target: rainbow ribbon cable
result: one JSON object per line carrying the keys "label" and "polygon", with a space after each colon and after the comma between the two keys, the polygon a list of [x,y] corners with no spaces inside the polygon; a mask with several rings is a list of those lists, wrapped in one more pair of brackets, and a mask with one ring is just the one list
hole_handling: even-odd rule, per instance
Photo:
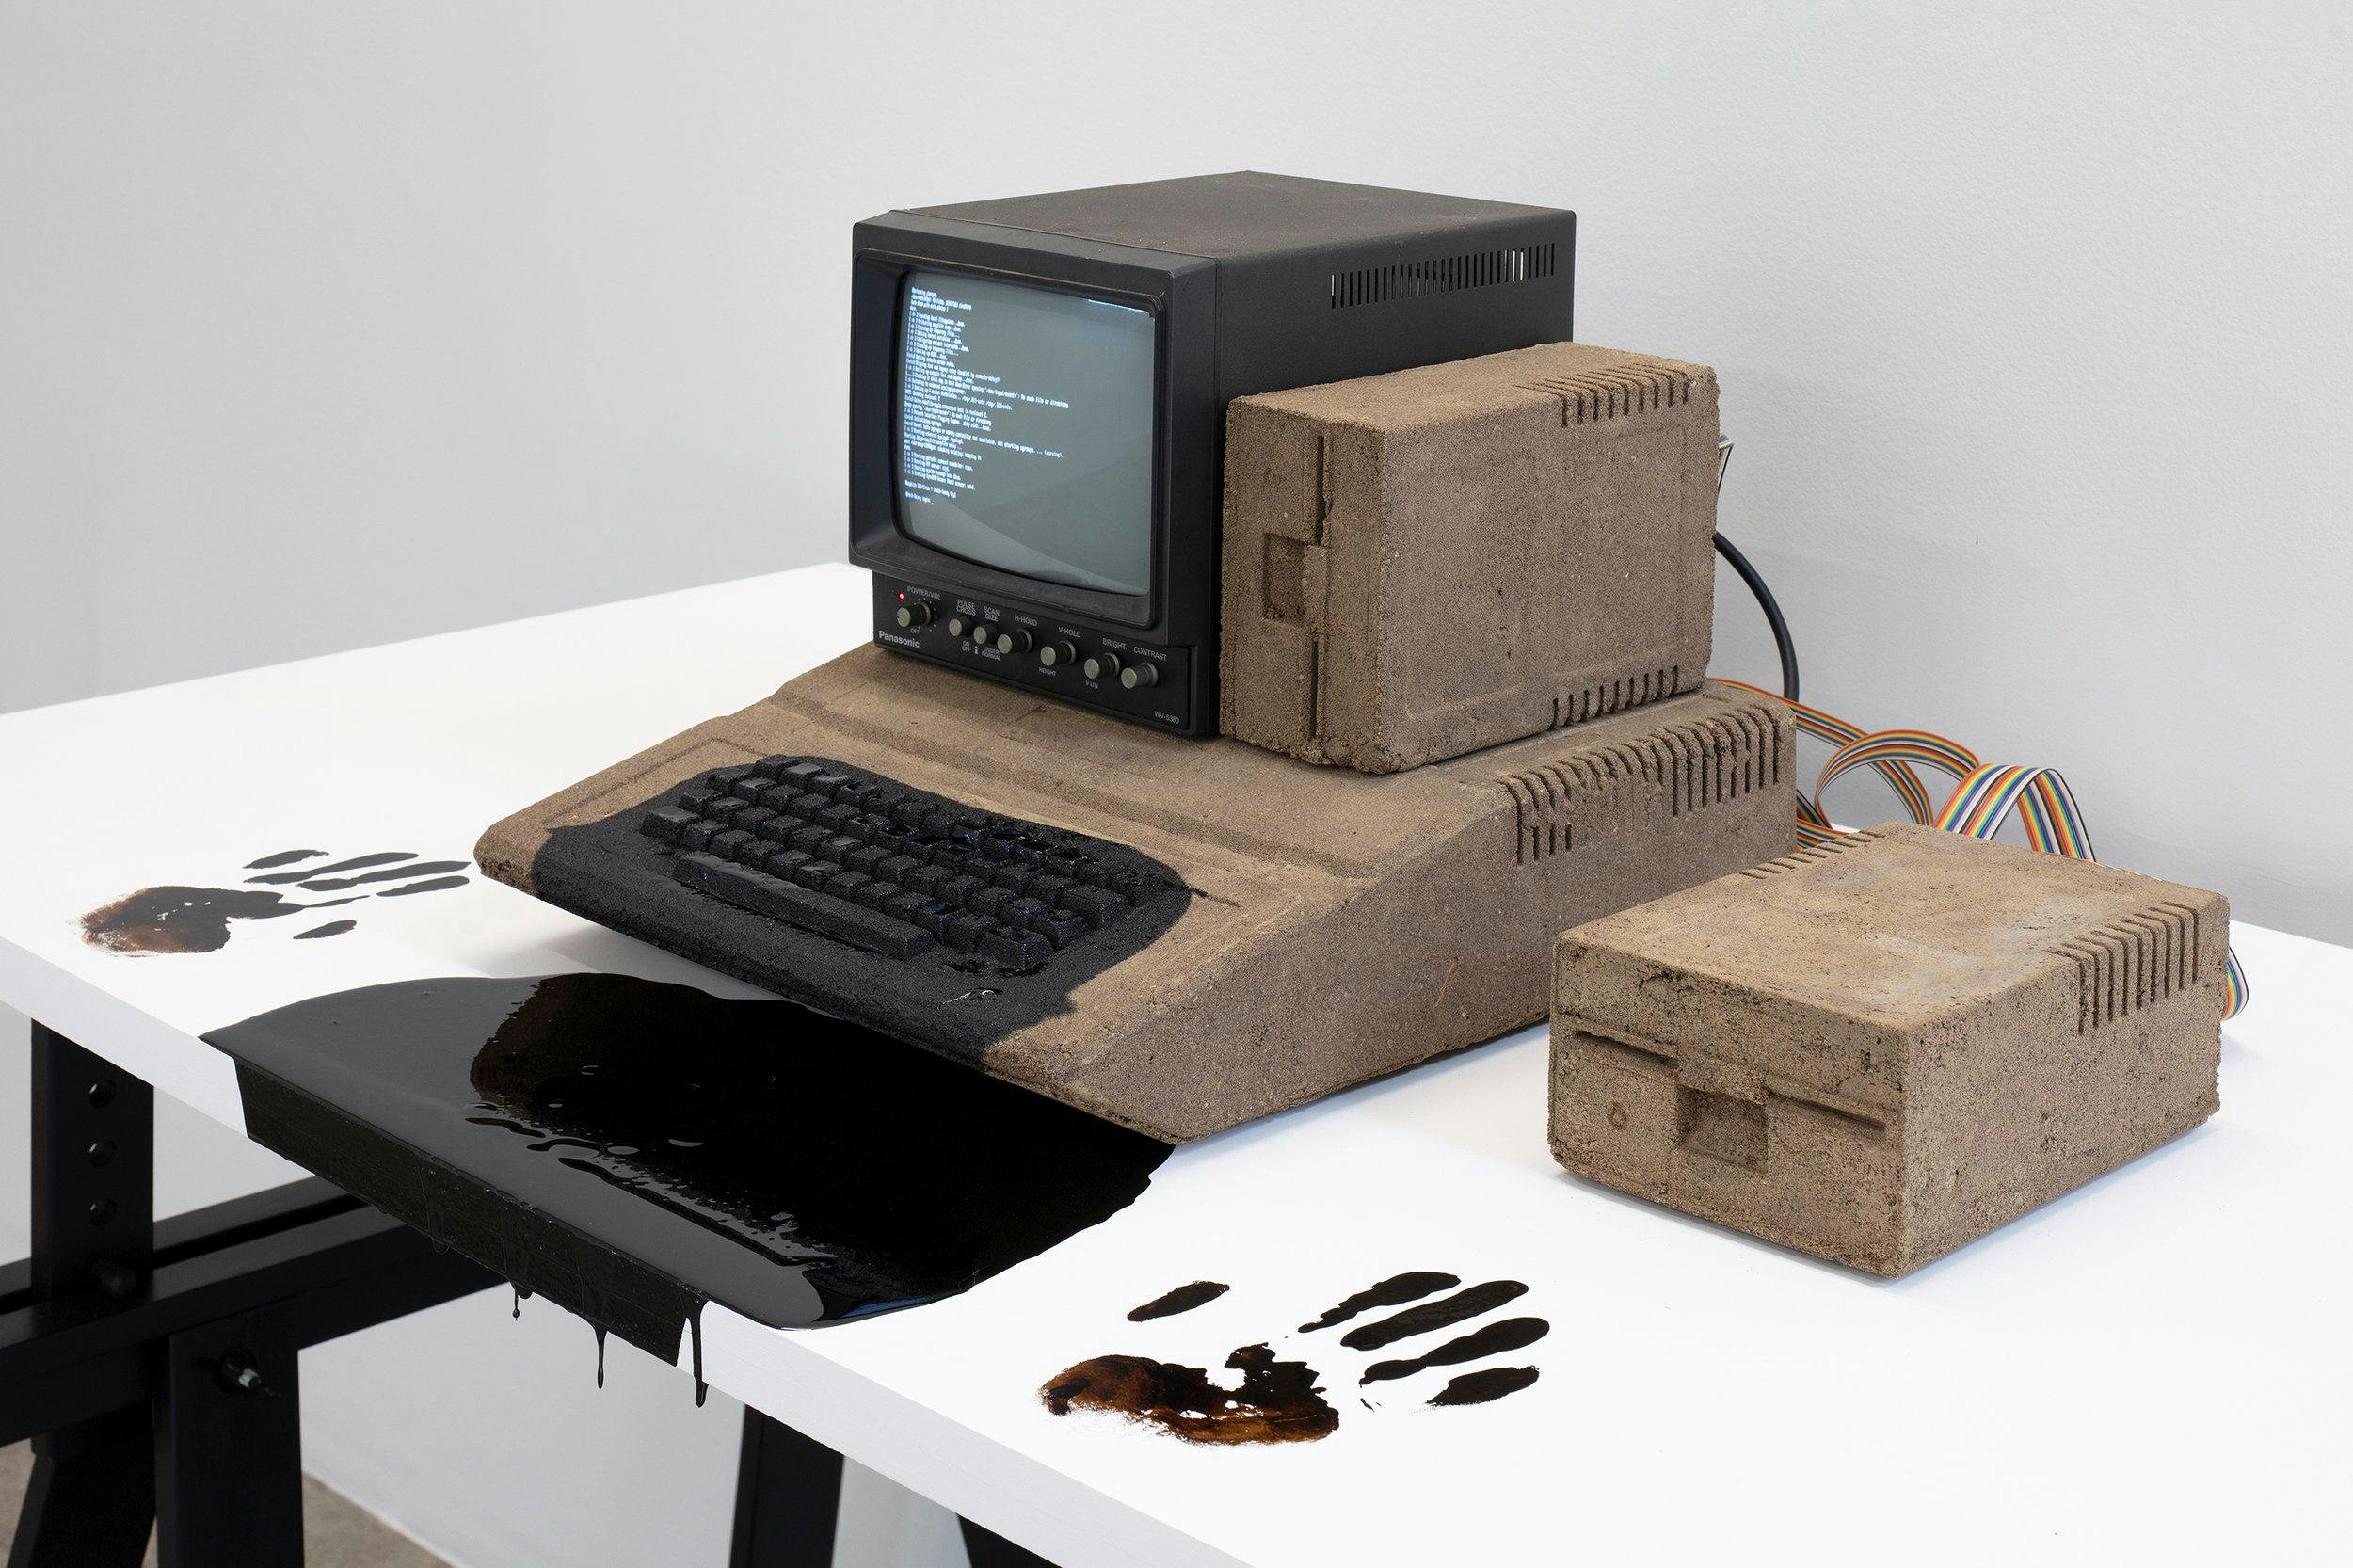
{"label": "rainbow ribbon cable", "polygon": [[[1911,821],[1971,838],[1993,840],[2014,811],[2031,849],[2096,862],[2080,808],[2061,775],[2052,768],[1982,762],[1967,747],[1930,732],[1908,728],[1868,732],[1842,719],[1745,682],[1724,682],[1783,702],[1792,710],[1798,730],[1833,746],[1810,796],[1801,793],[1796,804],[1801,844],[1816,845],[1842,837],[1822,804],[1823,792],[1838,777],[1857,767],[1871,766],[1889,784]],[[2234,1016],[2248,1004],[2251,992],[2236,952],[2229,951],[2224,970],[2225,1019]],[[1914,766],[1932,768],[1959,781],[1941,809],[1935,807]]]}

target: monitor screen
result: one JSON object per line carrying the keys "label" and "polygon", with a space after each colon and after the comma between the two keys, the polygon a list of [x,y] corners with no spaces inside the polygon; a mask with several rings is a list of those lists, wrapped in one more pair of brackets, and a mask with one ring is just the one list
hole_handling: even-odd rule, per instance
{"label": "monitor screen", "polygon": [[1008,572],[1052,583],[1128,595],[1145,594],[1151,586],[1156,321],[1146,309],[1081,295],[920,268],[904,277],[899,320],[896,411],[898,518],[904,533],[935,549]]}

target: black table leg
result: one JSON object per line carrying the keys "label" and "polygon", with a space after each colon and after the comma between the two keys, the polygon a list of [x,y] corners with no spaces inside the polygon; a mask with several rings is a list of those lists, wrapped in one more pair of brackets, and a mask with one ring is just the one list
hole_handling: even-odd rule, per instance
{"label": "black table leg", "polygon": [[155,1400],[153,1458],[159,1568],[301,1568],[303,1559],[297,1346],[280,1311],[267,1309],[175,1334],[165,1344],[163,1375]]}
{"label": "black table leg", "polygon": [[744,1410],[730,1568],[832,1568],[842,1463],[838,1452],[750,1408]]}
{"label": "black table leg", "polygon": [[135,1568],[157,1522],[165,1568],[289,1568],[301,1562],[298,1350],[489,1287],[495,1278],[321,1180],[299,1181],[156,1223],[152,1216],[152,1088],[37,1023],[32,1032],[32,1258],[0,1265],[0,1444],[33,1437],[36,1460],[8,1568]]}
{"label": "black table leg", "polygon": [[35,1464],[22,1506],[8,1568],[138,1568],[152,1527],[154,1507],[151,1434],[143,1409],[34,1438]]}
{"label": "black table leg", "polygon": [[[31,1304],[55,1304],[88,1294],[121,1300],[140,1290],[152,1266],[152,1089],[36,1022],[31,1030],[31,1253],[27,1299]],[[137,1568],[154,1518],[154,1479],[146,1413],[135,1410],[76,1423],[35,1436],[33,1474],[21,1511],[8,1568]]]}
{"label": "black table leg", "polygon": [[1053,1568],[1045,1560],[966,1519],[959,1520],[970,1568]]}

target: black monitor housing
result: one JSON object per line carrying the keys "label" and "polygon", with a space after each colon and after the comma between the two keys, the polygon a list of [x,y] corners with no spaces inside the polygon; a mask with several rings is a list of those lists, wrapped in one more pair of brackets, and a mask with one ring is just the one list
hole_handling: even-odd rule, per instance
{"label": "black monitor housing", "polygon": [[[874,572],[875,639],[880,645],[1182,735],[1217,730],[1219,529],[1225,408],[1234,398],[1570,339],[1576,221],[1570,212],[1249,172],[1241,172],[888,213],[856,226],[850,382],[850,559]],[[977,296],[1019,301],[1004,285],[1149,312],[1151,343],[1148,520],[1140,457],[1134,471],[1137,515],[1104,526],[1148,529],[1148,573],[1058,581],[925,543],[909,526],[903,399],[923,396],[920,433],[937,430],[941,403],[909,376],[902,338],[917,285],[928,312],[962,280]],[[961,392],[950,401],[949,467],[966,476],[1006,448]],[[993,403],[985,380],[979,401],[1034,423],[1036,408],[1066,411],[1046,390],[1021,388],[1023,408]],[[960,451],[967,435],[995,451]]]}

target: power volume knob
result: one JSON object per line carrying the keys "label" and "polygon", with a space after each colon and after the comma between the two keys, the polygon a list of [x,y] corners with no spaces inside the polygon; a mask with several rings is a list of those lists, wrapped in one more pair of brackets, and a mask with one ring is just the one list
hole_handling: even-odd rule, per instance
{"label": "power volume knob", "polygon": [[919,630],[930,625],[933,619],[933,611],[929,605],[920,601],[910,601],[899,607],[896,616],[897,623],[902,629]]}
{"label": "power volume knob", "polygon": [[1011,628],[1000,631],[995,639],[995,646],[1000,654],[1013,655],[1027,652],[1032,645],[1032,635],[1026,631],[1018,628]]}
{"label": "power volume knob", "polygon": [[1128,665],[1119,676],[1122,686],[1130,690],[1151,688],[1157,684],[1158,677],[1157,667],[1147,663]]}
{"label": "power volume knob", "polygon": [[1122,668],[1121,662],[1115,654],[1105,651],[1089,655],[1081,665],[1082,673],[1091,680],[1108,680],[1116,677]]}
{"label": "power volume knob", "polygon": [[1067,641],[1055,641],[1041,648],[1037,656],[1041,665],[1049,668],[1069,665],[1077,661],[1077,651],[1075,646]]}

